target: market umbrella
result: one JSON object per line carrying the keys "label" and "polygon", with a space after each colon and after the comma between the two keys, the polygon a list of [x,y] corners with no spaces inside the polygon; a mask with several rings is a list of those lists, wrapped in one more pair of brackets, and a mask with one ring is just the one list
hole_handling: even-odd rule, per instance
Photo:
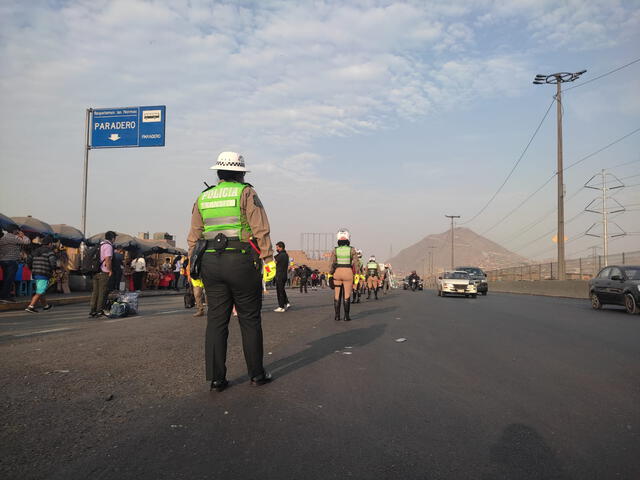
{"label": "market umbrella", "polygon": [[10,218],[0,213],[0,228],[6,230],[11,226],[17,226],[17,223]]}
{"label": "market umbrella", "polygon": [[166,248],[163,244],[164,242],[160,240],[146,239],[142,239],[136,238],[136,244],[138,248],[138,252],[142,255],[147,255],[157,253],[162,253],[166,252]]}
{"label": "market umbrella", "polygon": [[[114,243],[116,247],[127,249],[133,249],[137,248],[137,239],[129,234],[119,232],[115,232],[116,234],[116,238]],[[101,232],[92,236],[87,239],[87,243],[95,245],[98,244],[105,239],[105,232]]]}
{"label": "market umbrella", "polygon": [[34,217],[30,216],[24,217],[10,217],[26,235],[30,237],[52,235],[54,234],[51,225]]}
{"label": "market umbrella", "polygon": [[80,230],[76,228],[69,225],[63,224],[53,224],[51,226],[55,234],[55,237],[64,245],[69,247],[78,248],[83,241],[85,240],[84,236]]}

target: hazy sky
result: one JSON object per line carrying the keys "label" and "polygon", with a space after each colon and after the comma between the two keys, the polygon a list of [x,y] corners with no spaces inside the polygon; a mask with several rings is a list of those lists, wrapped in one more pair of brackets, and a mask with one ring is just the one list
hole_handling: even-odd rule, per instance
{"label": "hazy sky", "polygon": [[[514,164],[552,101],[555,86],[531,84],[534,74],[589,70],[576,85],[640,58],[640,0],[565,0],[384,2],[380,1],[253,2],[171,1],[1,1],[0,8],[1,213],[13,216],[30,214],[51,223],[80,224],[85,108],[167,105],[166,147],[91,151],[90,155],[88,233],[113,229],[129,233],[167,231],[178,236],[178,243],[184,246],[192,205],[204,182],[216,181],[210,168],[221,150],[238,150],[252,171],[247,178],[258,190],[272,223],[272,237],[298,249],[300,232],[333,232],[344,226],[352,231],[353,245],[384,258],[428,234],[442,232],[450,226],[444,214],[462,214],[461,223],[470,220],[496,191]],[[556,172],[555,105],[513,176],[486,211],[465,225],[523,256],[545,259],[555,254],[550,232],[555,226],[555,179],[512,215],[497,223]],[[565,166],[640,128],[640,62],[564,94]],[[630,210],[614,219],[626,231],[640,233],[640,132],[565,171],[568,255],[584,254],[598,239],[581,236],[599,216],[580,212],[599,192],[580,188],[602,168],[608,168],[629,186],[615,195]],[[640,249],[640,235],[613,240],[611,251]]]}

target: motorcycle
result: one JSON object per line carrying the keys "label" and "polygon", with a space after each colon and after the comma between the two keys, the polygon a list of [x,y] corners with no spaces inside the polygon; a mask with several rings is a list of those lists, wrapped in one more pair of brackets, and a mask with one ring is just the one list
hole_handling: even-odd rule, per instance
{"label": "motorcycle", "polygon": [[418,279],[414,278],[413,278],[409,280],[410,288],[412,291],[416,291],[417,288],[418,290],[419,284],[419,283]]}

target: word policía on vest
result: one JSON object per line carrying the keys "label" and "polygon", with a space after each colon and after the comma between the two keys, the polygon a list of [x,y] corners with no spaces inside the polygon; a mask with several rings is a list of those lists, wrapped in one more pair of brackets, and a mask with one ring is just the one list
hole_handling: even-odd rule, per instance
{"label": "word polic\u00eda on vest", "polygon": [[[236,206],[236,202],[235,198],[229,199],[229,197],[237,197],[240,195],[242,187],[230,187],[216,188],[206,191],[201,194],[201,208],[209,208],[232,207]],[[214,200],[216,199],[228,199],[226,200],[219,200],[210,202],[206,202],[203,200]]]}

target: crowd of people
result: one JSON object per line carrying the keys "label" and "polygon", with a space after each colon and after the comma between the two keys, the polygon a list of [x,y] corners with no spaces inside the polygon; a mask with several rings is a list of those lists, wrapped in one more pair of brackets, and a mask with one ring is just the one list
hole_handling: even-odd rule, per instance
{"label": "crowd of people", "polygon": [[[360,303],[362,294],[378,299],[378,293],[389,289],[388,269],[377,263],[374,255],[364,264],[361,251],[352,247],[350,233],[343,229],[337,233],[337,245],[332,251],[329,271],[322,272],[304,265],[292,266],[283,241],[277,242],[275,253],[270,238],[270,228],[265,209],[254,188],[244,181],[246,169],[243,157],[235,152],[222,152],[212,169],[217,171],[218,183],[199,194],[192,210],[190,230],[187,237],[189,256],[166,257],[160,261],[144,255],[120,249],[114,244],[116,233],[108,230],[99,245],[93,247],[83,256],[91,264],[83,270],[90,270],[93,285],[89,316],[102,316],[108,291],[122,289],[124,283],[129,289],[138,291],[146,288],[179,289],[186,286],[197,308],[194,316],[204,316],[206,307],[205,357],[206,377],[211,383],[211,389],[220,392],[229,387],[226,375],[226,358],[229,321],[234,314],[238,317],[248,375],[252,386],[263,386],[273,379],[263,366],[263,338],[261,319],[263,295],[268,285],[275,284],[278,300],[276,312],[285,313],[292,307],[285,288],[299,288],[301,293],[310,290],[332,288],[334,298],[335,320],[350,321],[351,303]],[[46,298],[46,292],[64,259],[62,249],[57,250],[50,238],[44,238],[31,255],[36,283],[36,292],[26,311],[36,312],[39,303],[45,311],[51,307]],[[6,278],[11,278],[31,241],[18,231],[9,231],[0,241],[0,263]],[[2,286],[2,300],[11,302],[11,280]]]}
{"label": "crowd of people", "polygon": [[[50,309],[51,305],[47,300],[47,293],[71,294],[70,279],[72,274],[82,274],[81,248],[68,247],[49,235],[28,237],[17,225],[9,225],[0,230],[0,303],[15,303],[19,296],[34,292],[32,300],[25,310],[36,314],[41,306],[44,311]],[[186,257],[181,255],[174,255],[160,259],[157,253],[144,255],[138,251],[119,248],[114,244],[115,232],[108,232],[110,239],[105,238],[100,247],[106,250],[105,241],[110,245],[109,268],[110,274],[101,279],[98,289],[107,293],[117,291],[139,291],[147,289],[169,289],[178,290],[186,287],[187,282],[183,264]],[[97,306],[94,313],[99,316],[102,309]],[[96,272],[95,278],[100,278],[100,272]],[[106,268],[104,260],[101,268]],[[28,284],[28,288],[20,287]]]}

